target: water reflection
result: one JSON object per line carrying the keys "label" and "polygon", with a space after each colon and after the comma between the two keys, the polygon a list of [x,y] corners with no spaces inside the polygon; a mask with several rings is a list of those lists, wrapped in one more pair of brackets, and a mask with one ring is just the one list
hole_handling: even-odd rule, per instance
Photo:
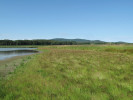
{"label": "water reflection", "polygon": [[[18,49],[12,48],[5,48],[7,49],[0,48],[0,60],[2,60],[13,57],[18,56],[28,55],[33,54],[38,52],[39,51],[31,50],[30,48],[26,49],[28,48],[23,49],[25,48],[16,48]],[[33,48],[32,47],[32,49],[33,49]]]}
{"label": "water reflection", "polygon": [[37,48],[0,48],[0,51],[9,51],[22,50],[33,50]]}

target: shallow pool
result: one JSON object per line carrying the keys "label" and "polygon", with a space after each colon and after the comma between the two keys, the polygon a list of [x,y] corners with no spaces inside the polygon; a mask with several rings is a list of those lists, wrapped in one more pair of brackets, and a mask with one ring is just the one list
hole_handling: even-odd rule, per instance
{"label": "shallow pool", "polygon": [[20,56],[33,54],[39,52],[35,50],[37,48],[0,48],[0,60],[3,60],[17,56]]}

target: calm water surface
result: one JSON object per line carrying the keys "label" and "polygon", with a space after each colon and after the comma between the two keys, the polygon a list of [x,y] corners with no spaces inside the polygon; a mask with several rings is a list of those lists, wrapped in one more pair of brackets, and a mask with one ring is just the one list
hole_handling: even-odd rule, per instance
{"label": "calm water surface", "polygon": [[3,60],[17,56],[20,56],[33,54],[39,52],[34,50],[37,48],[0,48],[0,60]]}

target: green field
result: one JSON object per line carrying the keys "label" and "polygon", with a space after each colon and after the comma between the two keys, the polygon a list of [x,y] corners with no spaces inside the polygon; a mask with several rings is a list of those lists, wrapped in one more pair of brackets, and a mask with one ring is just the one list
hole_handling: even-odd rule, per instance
{"label": "green field", "polygon": [[114,46],[108,45],[83,45],[67,46],[41,46],[37,48],[43,53],[36,54],[22,59],[30,59],[26,63],[22,63],[18,66],[16,68],[9,76],[4,79],[2,78],[0,82],[0,99],[3,100],[133,100],[133,46],[129,45],[112,45]]}

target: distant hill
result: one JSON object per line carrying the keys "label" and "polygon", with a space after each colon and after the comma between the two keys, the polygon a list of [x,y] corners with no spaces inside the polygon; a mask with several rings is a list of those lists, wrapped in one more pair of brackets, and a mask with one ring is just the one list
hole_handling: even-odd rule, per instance
{"label": "distant hill", "polygon": [[8,39],[4,40],[0,40],[0,45],[78,45],[79,43],[79,45],[94,44],[119,44],[117,45],[122,44],[133,44],[133,43],[128,43],[120,41],[118,42],[107,42],[99,40],[94,40],[80,39],[70,39],[60,38],[57,38],[53,39],[41,39],[27,40],[6,40]]}
{"label": "distant hill", "polygon": [[106,42],[98,40],[93,40],[81,39],[71,39],[59,38],[55,38],[50,40],[59,41],[70,41],[68,42],[73,41],[79,43],[106,43]]}

